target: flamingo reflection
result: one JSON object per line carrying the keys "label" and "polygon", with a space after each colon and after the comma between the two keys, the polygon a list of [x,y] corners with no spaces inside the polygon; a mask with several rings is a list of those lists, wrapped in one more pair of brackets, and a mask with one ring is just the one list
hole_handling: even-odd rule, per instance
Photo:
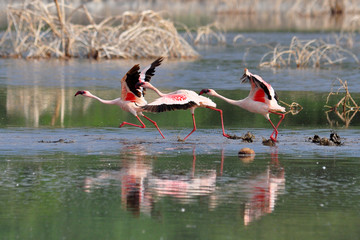
{"label": "flamingo reflection", "polygon": [[277,148],[271,155],[271,161],[266,171],[258,175],[251,179],[248,183],[250,194],[248,200],[245,204],[244,217],[244,225],[247,225],[265,215],[270,213],[274,211],[275,205],[277,199],[279,194],[283,194],[285,189],[285,177],[284,168],[281,167],[278,160]]}
{"label": "flamingo reflection", "polygon": [[216,170],[207,170],[203,173],[195,175],[196,161],[195,146],[193,149],[193,155],[192,168],[190,174],[186,175],[182,174],[161,174],[157,176],[153,176],[149,180],[149,186],[154,195],[158,197],[170,196],[175,198],[179,200],[183,203],[188,203],[192,201],[197,196],[205,196],[210,195],[215,192],[216,184]]}
{"label": "flamingo reflection", "polygon": [[[229,175],[228,169],[224,168],[226,164],[224,150],[221,151],[221,162],[217,163],[218,167],[196,170],[197,164],[195,146],[192,150],[192,162],[188,162],[184,159],[183,163],[189,163],[185,169],[172,169],[170,173],[168,172],[171,167],[168,167],[166,171],[153,171],[153,159],[149,158],[146,152],[146,147],[138,145],[124,147],[121,151],[120,170],[106,171],[102,172],[95,177],[87,177],[85,180],[85,191],[90,192],[96,189],[105,187],[116,181],[121,185],[121,203],[123,208],[137,216],[141,213],[153,216],[156,214],[154,210],[156,205],[165,197],[169,197],[173,200],[185,204],[191,204],[199,200],[199,197],[207,197],[208,210],[215,211],[219,205],[226,204],[233,204],[239,208],[243,214],[244,222],[245,226],[265,215],[274,211],[275,206],[278,196],[284,192],[285,182],[285,177],[284,170],[279,164],[277,151],[271,154],[271,161],[264,172],[236,180]],[[253,164],[251,160],[242,164]],[[233,169],[233,165],[229,165],[229,169]],[[227,182],[227,179],[231,179],[231,183]]]}
{"label": "flamingo reflection", "polygon": [[[157,175],[153,174],[151,161],[146,156],[145,148],[140,146],[129,146],[122,150],[121,156],[126,156],[121,159],[121,170],[105,171],[99,174],[95,177],[86,177],[83,191],[90,192],[98,187],[104,187],[110,184],[110,180],[115,180],[121,183],[121,198],[122,206],[137,216],[141,213],[150,214],[155,203],[153,199],[160,199],[165,196],[170,196],[180,200],[183,203],[190,203],[192,198],[196,196],[205,196],[210,194],[215,191],[216,177],[216,170],[207,170],[206,173],[199,174],[199,176],[195,175],[196,158],[195,151],[193,147],[193,157],[191,169],[188,174],[163,174]],[[134,158],[132,160],[130,156]]]}
{"label": "flamingo reflection", "polygon": [[151,210],[152,203],[152,199],[148,191],[146,191],[146,180],[151,173],[152,169],[151,164],[147,159],[146,155],[145,147],[140,145],[130,145],[123,148],[121,152],[121,169],[119,170],[106,171],[102,172],[95,177],[87,177],[85,180],[85,184],[84,188],[87,193],[99,187],[103,187],[109,185],[111,180],[115,180],[121,184],[121,197],[122,207],[128,210],[137,216],[142,212],[147,213]]}

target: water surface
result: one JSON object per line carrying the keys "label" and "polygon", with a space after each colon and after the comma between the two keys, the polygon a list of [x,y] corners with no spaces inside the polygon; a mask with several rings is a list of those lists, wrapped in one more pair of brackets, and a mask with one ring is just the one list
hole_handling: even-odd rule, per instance
{"label": "water surface", "polygon": [[[198,129],[184,142],[178,142],[193,129],[190,111],[181,111],[147,115],[157,122],[167,138],[163,140],[151,123],[145,121],[147,128],[141,129],[129,126],[117,128],[122,121],[136,123],[136,118],[114,106],[109,106],[81,96],[73,97],[77,90],[86,89],[105,99],[117,98],[120,93],[120,79],[135,62],[145,66],[150,62],[143,60],[91,61],[87,60],[51,61],[4,59],[0,60],[0,179],[0,239],[7,239],[240,239],[358,239],[360,235],[358,224],[360,213],[359,151],[360,133],[358,112],[352,111],[347,115],[338,114],[325,107],[329,91],[338,89],[337,77],[348,81],[350,91],[355,101],[359,103],[358,66],[348,59],[341,65],[316,69],[268,69],[258,68],[261,57],[268,49],[265,44],[287,43],[293,35],[286,33],[263,34],[252,33],[245,36],[254,39],[255,43],[230,44],[218,47],[198,48],[203,57],[194,61],[164,61],[151,82],[165,92],[183,88],[199,91],[203,88],[215,88],[219,93],[234,99],[247,97],[249,88],[248,84],[240,84],[239,79],[245,67],[262,76],[276,89],[281,99],[287,103],[297,102],[304,108],[300,111],[287,114],[279,130],[279,143],[274,147],[264,146],[261,141],[272,133],[270,125],[263,116],[252,114],[217,99],[213,99],[223,111],[226,132],[240,136],[248,132],[256,135],[253,143],[223,138],[221,133],[219,112],[199,108],[195,112]],[[320,146],[307,140],[315,134],[327,138],[333,130],[340,135],[343,146]],[[245,147],[253,148],[255,157],[239,158],[238,151]],[[345,94],[341,92],[336,96],[331,96],[329,105],[335,105]],[[303,34],[305,38],[330,37],[324,34]],[[146,96],[149,102],[157,97],[148,91]],[[271,116],[275,123],[279,120],[276,116]]]}

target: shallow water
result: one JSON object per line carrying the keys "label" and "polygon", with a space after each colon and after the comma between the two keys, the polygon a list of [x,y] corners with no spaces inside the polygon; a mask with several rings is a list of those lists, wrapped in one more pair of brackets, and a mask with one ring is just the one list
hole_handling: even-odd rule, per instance
{"label": "shallow water", "polygon": [[[241,136],[249,131],[255,135],[253,144],[222,137],[218,112],[200,108],[195,111],[198,129],[184,142],[178,142],[192,130],[192,120],[189,111],[147,115],[158,123],[167,139],[162,139],[156,129],[147,121],[145,129],[130,127],[117,128],[122,121],[137,123],[134,117],[121,111],[115,106],[104,106],[97,102],[74,95],[77,90],[86,89],[104,98],[115,98],[119,95],[120,79],[130,66],[138,62],[144,67],[149,61],[91,61],[85,60],[51,61],[0,59],[0,173],[0,239],[183,239],[263,239],[358,239],[360,235],[358,224],[360,213],[359,151],[360,133],[358,112],[351,120],[344,121],[334,112],[326,112],[326,99],[337,77],[348,81],[350,91],[355,101],[359,102],[358,68],[350,61],[334,68],[310,69],[259,69],[257,66],[266,48],[244,45],[234,46],[230,44],[226,46],[199,49],[203,57],[195,61],[166,61],[157,70],[152,82],[165,92],[184,87],[198,92],[203,88],[213,88],[230,98],[239,99],[247,96],[249,85],[238,83],[244,67],[262,76],[277,90],[281,99],[287,103],[298,102],[304,109],[296,114],[288,113],[279,130],[279,142],[276,147],[264,146],[261,141],[272,133],[270,125],[264,118],[214,99],[220,108],[224,110],[225,132]],[[336,131],[344,144],[340,146],[320,146],[307,140],[317,134],[321,137],[329,137],[331,131]],[[283,33],[272,34],[247,34],[258,43],[286,42],[292,35]],[[245,147],[253,148],[256,153],[254,158],[238,158],[238,151]],[[329,104],[335,104],[343,96],[341,92],[338,96],[332,96]],[[156,96],[147,91],[149,101]],[[307,34],[310,39],[319,34]],[[248,48],[253,49],[243,57]]]}

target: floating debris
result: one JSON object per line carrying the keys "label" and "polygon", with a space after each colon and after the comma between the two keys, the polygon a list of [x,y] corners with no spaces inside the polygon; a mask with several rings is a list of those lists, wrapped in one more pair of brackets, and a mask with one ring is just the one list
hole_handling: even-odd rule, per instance
{"label": "floating debris", "polygon": [[74,143],[76,142],[72,140],[68,140],[61,139],[54,141],[45,141],[43,140],[37,142],[39,143]]}
{"label": "floating debris", "polygon": [[254,160],[255,156],[255,151],[253,149],[249,148],[243,148],[238,152],[238,156],[243,162],[248,163]]}
{"label": "floating debris", "polygon": [[254,141],[255,137],[252,133],[248,132],[244,135],[239,137],[240,136],[234,135],[229,135],[229,138],[232,139],[241,139],[244,141],[242,142],[247,142],[252,143]]}
{"label": "floating debris", "polygon": [[262,144],[266,146],[275,146],[276,145],[276,141],[275,143],[272,139],[267,139],[263,138]]}
{"label": "floating debris", "polygon": [[185,142],[184,139],[183,139],[178,136],[177,137],[177,141],[180,142]]}
{"label": "floating debris", "polygon": [[343,142],[341,142],[341,138],[340,137],[337,133],[333,132],[330,135],[330,139],[329,139],[325,137],[321,138],[320,136],[316,135],[315,134],[313,138],[310,137],[309,140],[310,141],[313,143],[315,143],[324,146],[336,146],[343,145]]}
{"label": "floating debris", "polygon": [[255,151],[253,149],[249,148],[242,148],[238,153],[239,156],[250,155],[255,155]]}

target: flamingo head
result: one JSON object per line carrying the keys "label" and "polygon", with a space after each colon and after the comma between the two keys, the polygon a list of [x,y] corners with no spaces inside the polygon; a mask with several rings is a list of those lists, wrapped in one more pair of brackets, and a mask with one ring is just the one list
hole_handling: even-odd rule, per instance
{"label": "flamingo head", "polygon": [[77,91],[75,95],[76,97],[78,95],[89,96],[90,92],[89,91],[81,90],[79,91]]}
{"label": "flamingo head", "polygon": [[138,81],[140,82],[136,83],[135,87],[138,88],[142,87],[145,88],[151,88],[152,87],[150,83],[145,81]]}
{"label": "flamingo head", "polygon": [[249,78],[251,75],[251,74],[246,67],[244,70],[244,74],[243,75],[240,79],[240,81],[244,82],[249,79]]}
{"label": "flamingo head", "polygon": [[212,89],[202,89],[199,93],[199,95],[206,94],[211,95],[209,96],[213,96],[215,93],[216,92]]}
{"label": "flamingo head", "polygon": [[145,86],[145,82],[139,81],[140,82],[136,83],[135,87],[138,88],[143,87],[144,84]]}

